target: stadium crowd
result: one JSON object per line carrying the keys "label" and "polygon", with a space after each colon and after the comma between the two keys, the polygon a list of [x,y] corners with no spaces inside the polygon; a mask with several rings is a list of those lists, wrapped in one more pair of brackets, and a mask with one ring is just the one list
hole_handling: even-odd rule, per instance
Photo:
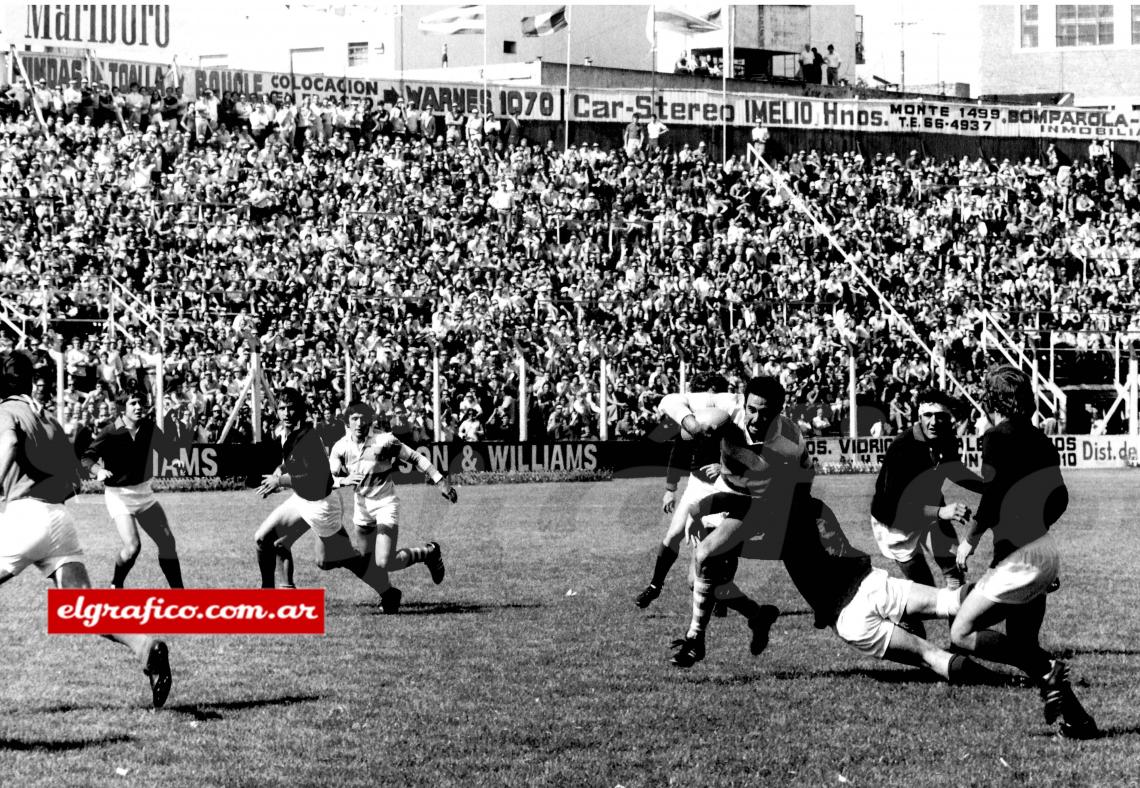
{"label": "stadium crowd", "polygon": [[[945,160],[800,150],[772,163],[780,178],[738,156],[713,162],[704,147],[626,144],[621,149],[532,143],[519,119],[448,111],[441,118],[400,102],[369,109],[357,102],[230,94],[183,99],[174,91],[125,91],[76,84],[60,91],[16,85],[0,89],[0,263],[3,298],[40,346],[46,399],[55,383],[45,349],[65,346],[67,427],[74,432],[108,417],[108,399],[128,378],[152,383],[161,338],[132,314],[119,314],[120,333],[107,331],[107,303],[115,279],[161,316],[168,430],[187,440],[216,441],[250,369],[250,349],[258,345],[268,379],[309,392],[313,411],[332,437],[345,396],[345,358],[351,359],[352,387],[413,442],[432,438],[432,354],[440,354],[444,439],[511,439],[518,435],[518,355],[529,367],[529,438],[564,440],[599,436],[599,358],[609,365],[609,435],[633,439],[653,429],[659,397],[680,387],[680,372],[714,368],[737,380],[758,373],[776,374],[788,390],[789,412],[812,435],[838,434],[846,426],[848,360],[855,352],[859,395],[878,435],[898,430],[914,420],[913,393],[938,378],[940,360],[974,392],[986,363],[979,335],[981,311],[993,309],[1025,348],[1037,341],[1091,352],[1140,335],[1135,263],[1140,256],[1140,171],[1116,172],[1100,145],[1079,161],[1066,161],[1053,147],[1042,160]],[[935,351],[931,359],[803,213],[805,203]],[[247,407],[228,440],[250,439]],[[44,335],[38,322],[45,309],[52,322]]]}

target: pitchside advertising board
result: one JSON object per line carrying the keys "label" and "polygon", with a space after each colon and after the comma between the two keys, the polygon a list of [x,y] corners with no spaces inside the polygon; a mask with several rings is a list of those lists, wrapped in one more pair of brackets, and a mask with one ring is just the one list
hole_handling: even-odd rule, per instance
{"label": "pitchside advertising board", "polygon": [[[414,447],[437,467],[452,474],[477,472],[518,473],[570,471],[612,471],[616,477],[627,478],[664,476],[670,450],[670,443],[612,441],[536,444],[502,443],[456,444],[429,444]],[[153,457],[155,476],[168,478],[183,476],[244,478],[250,486],[260,483],[262,475],[271,472],[280,460],[276,441],[257,445],[195,444],[170,455]],[[1120,468],[1140,465],[1140,441],[1125,435],[1100,436],[1060,435],[1051,437],[1059,452],[1063,467],[1075,469]],[[893,438],[808,438],[807,448],[819,470],[865,472],[877,470]],[[980,440],[969,436],[961,440],[961,456],[967,465],[979,469],[981,462]],[[407,463],[397,466],[396,481],[422,481],[422,475]]]}
{"label": "pitchside advertising board", "polygon": [[[448,105],[457,105],[463,113],[488,109],[505,116],[516,110],[523,121],[562,121],[564,109],[571,122],[627,124],[637,112],[643,119],[655,113],[668,125],[717,125],[724,121],[733,126],[750,126],[757,122],[772,128],[808,129],[873,133],[937,133],[980,137],[1071,138],[1126,140],[1140,139],[1140,111],[968,104],[920,100],[830,99],[824,97],[730,93],[691,90],[559,89],[545,87],[423,82],[227,69],[181,68],[184,92],[193,97],[204,90],[291,94],[296,97],[355,98],[374,104],[403,98],[408,105],[442,114]],[[161,85],[170,64],[100,57],[97,63],[107,82],[124,89],[134,81],[145,87]],[[32,79],[44,78],[51,86],[88,74],[86,59],[55,54],[23,53],[19,54]]]}

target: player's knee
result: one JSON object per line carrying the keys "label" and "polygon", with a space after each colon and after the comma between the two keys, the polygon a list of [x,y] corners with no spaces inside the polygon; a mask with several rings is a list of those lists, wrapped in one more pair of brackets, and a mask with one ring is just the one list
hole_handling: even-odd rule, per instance
{"label": "player's knee", "polygon": [[275,531],[271,530],[267,532],[259,532],[254,536],[255,545],[258,551],[269,551],[275,548],[276,536]]}
{"label": "player's knee", "polygon": [[141,542],[137,538],[125,540],[121,553],[122,557],[126,560],[131,561],[135,560],[138,556],[141,550]]}
{"label": "player's knee", "polygon": [[971,633],[969,627],[959,619],[951,622],[950,631],[950,640],[953,647],[959,649],[967,649],[971,644]]}

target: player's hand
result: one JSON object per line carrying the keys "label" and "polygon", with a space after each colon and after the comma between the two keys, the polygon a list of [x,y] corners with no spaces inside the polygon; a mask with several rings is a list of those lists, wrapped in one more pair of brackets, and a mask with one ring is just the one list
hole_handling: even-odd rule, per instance
{"label": "player's hand", "polygon": [[704,435],[708,425],[701,423],[693,414],[689,414],[682,419],[680,426],[692,436],[697,437]]}
{"label": "player's hand", "polygon": [[675,511],[676,505],[674,491],[668,490],[664,492],[662,499],[662,509],[664,513],[671,514]]}
{"label": "player's hand", "polygon": [[112,477],[112,472],[105,468],[101,468],[95,472],[94,479],[97,481],[104,481]]}
{"label": "player's hand", "polygon": [[969,520],[970,514],[970,510],[963,503],[955,503],[946,505],[940,508],[938,514],[940,519],[951,522],[956,526],[964,525]]}
{"label": "player's hand", "polygon": [[963,540],[958,547],[956,555],[956,562],[957,566],[961,571],[965,572],[967,568],[967,563],[969,558],[973,553],[975,549],[975,545],[971,544],[969,540]]}
{"label": "player's hand", "polygon": [[364,476],[364,472],[354,472],[345,477],[342,483],[343,486],[358,486],[363,480]]}
{"label": "player's hand", "polygon": [[685,536],[686,540],[690,545],[695,547],[701,541],[708,532],[703,523],[703,518],[699,516],[695,516],[688,519],[685,530]]}
{"label": "player's hand", "polygon": [[720,475],[722,468],[721,463],[711,463],[701,467],[701,473],[706,476],[706,478],[714,480],[718,478]]}
{"label": "player's hand", "polygon": [[446,480],[442,480],[438,485],[438,488],[442,496],[452,504],[456,503],[458,499],[458,494],[454,487]]}
{"label": "player's hand", "polygon": [[265,475],[261,484],[257,489],[257,493],[264,498],[275,492],[279,489],[279,476],[275,473]]}

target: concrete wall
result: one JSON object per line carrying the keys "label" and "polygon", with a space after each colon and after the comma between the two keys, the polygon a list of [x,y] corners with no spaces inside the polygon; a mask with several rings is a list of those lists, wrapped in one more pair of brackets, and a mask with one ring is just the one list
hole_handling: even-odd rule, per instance
{"label": "concrete wall", "polygon": [[1038,47],[1022,49],[1021,44],[1019,10],[1018,5],[987,5],[980,8],[981,36],[979,94],[1070,92],[1074,94],[1074,103],[1081,106],[1121,106],[1128,108],[1140,104],[1140,46],[1131,44],[1131,5],[1118,3],[1115,7],[1114,44],[1106,46],[1056,47],[1056,5],[1039,5]]}

